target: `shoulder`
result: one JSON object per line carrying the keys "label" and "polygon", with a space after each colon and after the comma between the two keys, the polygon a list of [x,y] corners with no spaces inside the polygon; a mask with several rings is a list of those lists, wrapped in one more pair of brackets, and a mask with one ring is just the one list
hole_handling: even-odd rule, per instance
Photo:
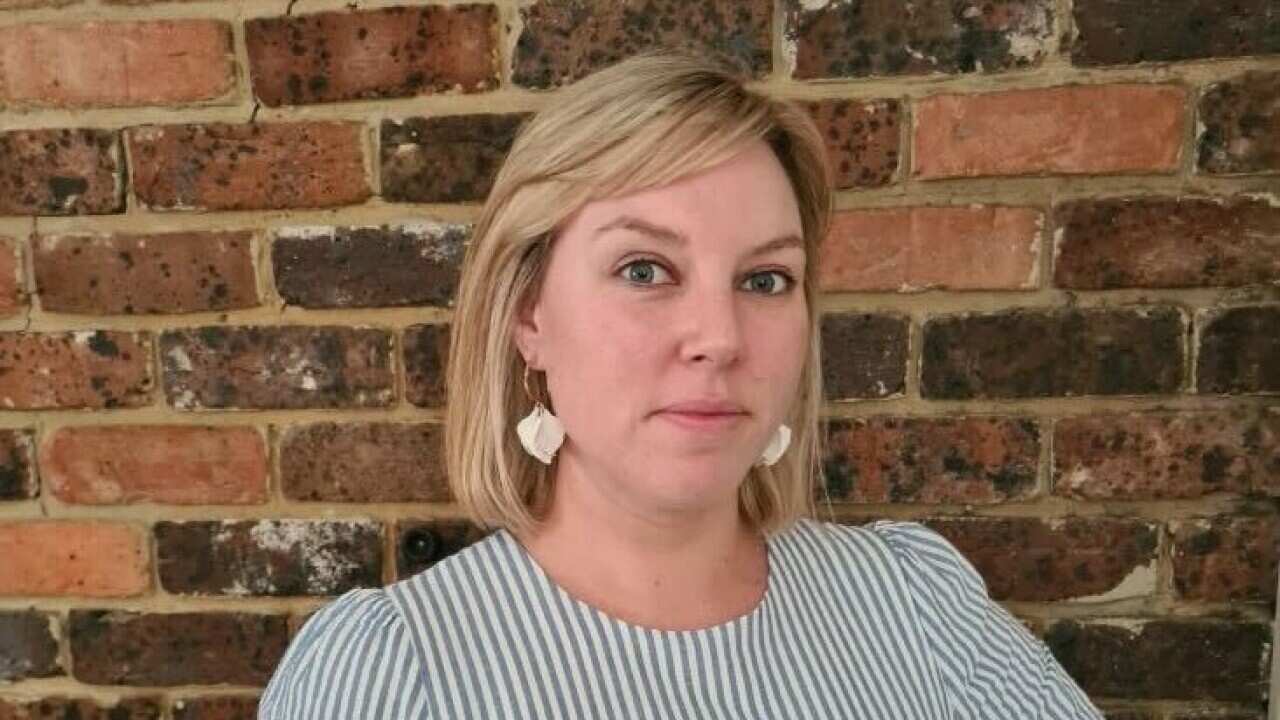
{"label": "shoulder", "polygon": [[336,718],[397,718],[420,714],[425,699],[423,670],[402,615],[383,589],[360,588],[348,591],[312,614],[292,641],[260,699],[258,718],[270,720]]}

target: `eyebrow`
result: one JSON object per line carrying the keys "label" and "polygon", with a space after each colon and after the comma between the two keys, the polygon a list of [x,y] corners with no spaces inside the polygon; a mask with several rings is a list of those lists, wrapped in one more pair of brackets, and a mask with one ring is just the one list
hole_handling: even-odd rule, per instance
{"label": "eyebrow", "polygon": [[[594,235],[598,236],[612,230],[621,229],[637,232],[657,240],[673,244],[688,244],[688,238],[678,231],[631,216],[620,216],[596,229]],[[804,248],[803,240],[797,234],[787,234],[770,240],[758,246],[749,252],[747,256],[752,257],[788,247]]]}

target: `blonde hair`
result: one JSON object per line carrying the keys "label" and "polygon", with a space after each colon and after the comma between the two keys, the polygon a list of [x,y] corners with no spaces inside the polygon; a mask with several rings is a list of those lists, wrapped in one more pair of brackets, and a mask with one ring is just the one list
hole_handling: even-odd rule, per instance
{"label": "blonde hair", "polygon": [[[520,307],[537,295],[555,231],[589,201],[660,186],[726,161],[753,142],[763,140],[773,149],[790,180],[798,202],[807,259],[803,288],[810,321],[809,343],[797,397],[786,421],[793,431],[791,447],[773,467],[754,466],[738,490],[741,514],[763,532],[775,532],[814,512],[814,480],[821,477],[818,418],[822,400],[816,297],[817,250],[831,213],[831,177],[822,137],[803,108],[746,89],[732,72],[706,59],[678,52],[648,52],[601,70],[562,90],[521,128],[486,200],[464,262],[450,337],[445,438],[446,472],[455,498],[476,523],[524,532],[537,525],[549,506],[554,464],[547,467],[523,451],[515,432],[515,423],[533,408],[523,389],[523,363],[512,333]],[[543,380],[534,374],[530,390],[551,407]]]}

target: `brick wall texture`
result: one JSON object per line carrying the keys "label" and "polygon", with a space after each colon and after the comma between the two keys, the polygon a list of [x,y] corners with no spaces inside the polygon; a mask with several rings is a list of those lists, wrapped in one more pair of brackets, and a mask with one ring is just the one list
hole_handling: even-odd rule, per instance
{"label": "brick wall texture", "polygon": [[1273,0],[912,0],[533,0],[399,5],[383,0],[0,0],[0,718],[252,718],[258,694],[302,620],[337,593],[411,575],[481,537],[452,504],[442,468],[443,369],[457,276],[473,221],[521,120],[589,71],[654,45],[692,48],[726,59],[764,92],[801,101],[826,135],[840,192],[820,271],[827,398],[824,515],[850,524],[883,517],[922,520],[950,538],[982,572],[994,597],[1027,622],[1112,719],[1268,718],[1280,539],[1280,4]]}

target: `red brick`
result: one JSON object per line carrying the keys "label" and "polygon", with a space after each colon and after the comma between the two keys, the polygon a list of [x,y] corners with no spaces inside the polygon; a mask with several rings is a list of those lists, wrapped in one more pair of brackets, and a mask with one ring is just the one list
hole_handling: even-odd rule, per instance
{"label": "red brick", "polygon": [[1154,620],[1117,618],[1086,622],[1067,620],[1056,623],[1045,635],[1045,641],[1064,668],[1089,695],[1113,698],[1201,701],[1216,700],[1259,704],[1266,696],[1271,637],[1268,624],[1203,620]]}
{"label": "red brick", "polygon": [[967,207],[911,207],[837,212],[823,246],[819,278],[820,289],[827,292],[852,291],[908,291],[938,288],[957,290],[986,289],[1032,289],[1037,283],[1037,259],[1041,245],[1042,213],[1032,208],[975,206]]}
{"label": "red brick", "polygon": [[35,472],[32,431],[20,429],[0,429],[0,501],[24,500],[38,497],[39,487]]}
{"label": "red brick", "polygon": [[951,315],[933,318],[925,323],[922,353],[921,392],[925,397],[942,399],[1019,398],[1084,395],[1130,395],[1178,392],[1182,385],[1186,318],[1173,306],[1057,310],[1049,311],[1019,309],[995,313]]}
{"label": "red brick", "polygon": [[1170,523],[1173,541],[1174,587],[1181,597],[1191,600],[1218,602],[1275,602],[1277,587],[1277,556],[1280,551],[1280,520],[1275,516],[1257,517],[1221,517],[1175,521]]}
{"label": "red brick", "polygon": [[946,503],[987,504],[1026,499],[1034,495],[1040,451],[1037,426],[1033,421],[995,418],[874,418],[827,421],[826,454],[823,461],[826,489],[817,499],[866,503]]}
{"label": "red brick", "polygon": [[1068,518],[1058,519],[1020,518],[965,518],[932,520],[927,523],[952,542],[981,573],[993,599],[1042,602],[1068,600],[1095,602],[1149,596],[1156,591],[1156,570],[1159,530],[1156,524],[1137,520],[1104,518]]}
{"label": "red brick", "polygon": [[120,504],[147,502],[185,505],[250,504],[267,502],[268,455],[265,441],[260,432],[252,427],[111,425],[107,426],[68,426],[46,433],[40,448],[40,471],[51,492],[65,503]]}
{"label": "red brick", "polygon": [[313,596],[338,595],[356,587],[377,587],[381,585],[383,532],[381,523],[374,521],[270,520],[159,522],[154,528],[160,584],[168,593],[200,595]]}
{"label": "red brick", "polygon": [[902,116],[901,103],[894,99],[866,101],[842,99],[828,99],[802,103],[812,116],[825,140],[827,151],[834,170],[835,184],[838,189],[885,186],[895,180],[899,167]]}
{"label": "red brick", "polygon": [[824,392],[827,400],[872,399],[901,394],[905,388],[909,325],[907,318],[889,314],[823,313],[821,320],[822,367]]}
{"label": "red brick", "polygon": [[47,696],[42,698],[29,700],[0,698],[0,718],[8,720],[160,720],[164,717],[161,699],[148,697],[122,697],[118,702],[109,704],[89,698],[73,698],[62,696]]}
{"label": "red brick", "polygon": [[259,701],[257,697],[219,695],[206,697],[178,699],[173,702],[173,720],[255,720],[258,716],[257,712]]}
{"label": "red brick", "polygon": [[1089,199],[1063,203],[1055,208],[1056,241],[1053,283],[1059,287],[1082,289],[1233,286],[1280,281],[1280,244],[1273,239],[1280,237],[1280,209],[1264,201],[1241,198],[1129,198],[1100,200]]}
{"label": "red brick", "polygon": [[129,22],[99,22],[34,24],[0,27],[0,102],[17,105],[68,107],[165,105],[211,100],[226,95],[234,86],[231,31],[226,23],[210,20],[158,20]]}
{"label": "red brick", "polygon": [[245,23],[246,40],[255,95],[267,106],[409,96],[455,89],[470,93],[498,86],[497,11],[493,4],[469,4],[452,6],[401,7],[255,19]]}
{"label": "red brick", "polygon": [[160,339],[160,355],[164,368],[165,391],[168,402],[180,409],[215,408],[276,409],[388,407],[394,397],[394,380],[390,364],[392,338],[390,332],[376,328],[337,326],[253,326],[239,327],[207,326],[166,331]]}
{"label": "red brick", "polygon": [[21,258],[17,244],[11,238],[0,236],[0,317],[12,316],[20,312],[26,304],[23,294]]}
{"label": "red brick", "polygon": [[[6,683],[29,678],[51,677],[65,674],[59,662],[59,645],[55,630],[58,626],[58,621],[55,617],[30,610],[0,611],[0,682]],[[4,718],[3,705],[0,705],[0,718]]]}
{"label": "red brick", "polygon": [[488,113],[432,117],[412,117],[401,121],[383,120],[380,133],[381,191],[384,199],[395,202],[451,203],[456,202],[482,202],[490,191],[499,169],[511,147],[521,124],[529,115],[525,113],[495,114]]}
{"label": "red brick", "polygon": [[11,332],[0,333],[0,407],[10,409],[97,408],[138,407],[149,404],[152,385],[149,364],[151,349],[150,337],[144,333],[104,330],[41,333]]}
{"label": "red brick", "polygon": [[160,614],[114,610],[72,609],[69,618],[73,675],[81,682],[100,685],[152,686],[165,687],[193,684],[265,685],[284,653],[288,641],[286,616],[242,613],[195,612]]}
{"label": "red brick", "polygon": [[[1199,102],[1198,115],[1203,128],[1198,140],[1198,167],[1201,172],[1219,174],[1274,173],[1280,171],[1280,71],[1250,71],[1229,80],[1209,86]],[[1280,13],[1276,13],[1272,23],[1280,22]],[[1280,51],[1280,42],[1276,42],[1275,51]]]}
{"label": "red brick", "polygon": [[764,78],[772,67],[771,38],[773,3],[768,0],[718,0],[649,2],[642,6],[595,0],[586,3],[557,0],[540,0],[521,4],[519,11],[523,27],[515,46],[512,61],[512,82],[527,87],[544,88],[568,83],[632,55],[655,48],[678,48],[714,57],[747,77]]}
{"label": "red brick", "polygon": [[1197,320],[1200,326],[1199,345],[1196,367],[1196,390],[1202,394],[1280,393],[1280,305],[1244,306],[1202,312]]}
{"label": "red brick", "polygon": [[940,0],[918,0],[914,2],[853,2],[786,0],[786,40],[795,46],[795,78],[863,77],[877,75],[915,75],[931,73],[990,72],[1037,66],[1048,52],[1055,28],[1054,3],[1050,0],[1003,0],[999,2],[963,3]]}
{"label": "red brick", "polygon": [[59,215],[119,213],[124,209],[121,175],[122,163],[117,132],[104,130],[45,129],[41,130],[20,130],[0,133],[0,167],[7,171],[0,174],[0,215]]}
{"label": "red brick", "polygon": [[1265,484],[1280,471],[1280,414],[1239,410],[1224,411],[1161,413],[1097,414],[1059,419],[1054,428],[1054,494],[1070,498],[1092,500],[1150,500],[1193,499],[1219,492],[1239,494],[1265,490]]}
{"label": "red brick", "polygon": [[251,210],[326,207],[362,202],[370,196],[363,158],[363,126],[354,122],[318,121],[314,122],[151,126],[130,129],[126,135],[131,157],[135,192],[140,202],[154,210]]}
{"label": "red brick", "polygon": [[450,326],[446,324],[421,324],[405,328],[402,346],[406,398],[409,403],[422,407],[443,407],[447,401],[447,391],[445,376],[450,344]]}
{"label": "red brick", "polygon": [[913,142],[913,175],[923,179],[984,176],[1048,174],[1169,173],[1177,170],[1185,127],[1186,89],[1175,85],[1147,84],[1084,85],[967,95],[941,94],[921,99],[916,109],[916,132]]}
{"label": "red brick", "polygon": [[1073,11],[1078,38],[1070,53],[1073,64],[1080,66],[1144,63],[1160,63],[1205,58],[1259,55],[1280,51],[1280,41],[1274,31],[1279,17],[1273,0],[1235,0],[1227,6],[1217,0],[1161,0],[1155,13],[1153,7],[1140,2],[1116,2],[1112,0],[1073,0]]}
{"label": "red brick", "polygon": [[0,557],[5,558],[6,572],[0,575],[0,595],[78,596],[89,597],[126,597],[139,595],[149,588],[150,576],[145,537],[136,528],[122,524],[92,521],[31,521],[0,523]]}
{"label": "red brick", "polygon": [[443,427],[437,423],[319,423],[289,428],[281,440],[279,459],[282,489],[286,497],[301,501],[374,503],[379,502],[448,502],[452,497],[445,477],[443,455]]}
{"label": "red brick", "polygon": [[34,237],[34,272],[42,309],[49,311],[88,314],[134,314],[204,312],[252,307],[258,305],[251,232],[188,232],[138,235],[58,235]]}

